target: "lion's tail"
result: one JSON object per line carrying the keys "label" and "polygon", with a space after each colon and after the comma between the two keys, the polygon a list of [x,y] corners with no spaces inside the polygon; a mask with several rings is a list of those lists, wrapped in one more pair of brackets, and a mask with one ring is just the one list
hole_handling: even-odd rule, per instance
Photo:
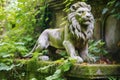
{"label": "lion's tail", "polygon": [[34,55],[32,55],[36,48],[37,44],[37,41],[34,46],[30,52],[23,57],[25,58],[29,58],[33,56]]}

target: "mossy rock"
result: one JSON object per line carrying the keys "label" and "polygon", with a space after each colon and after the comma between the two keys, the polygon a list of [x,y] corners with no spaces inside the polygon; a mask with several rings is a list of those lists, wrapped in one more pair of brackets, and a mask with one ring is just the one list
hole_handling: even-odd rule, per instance
{"label": "mossy rock", "polygon": [[[57,63],[52,61],[40,61],[32,59],[27,59],[29,60],[16,60],[16,63],[20,63],[19,62],[23,63],[23,66],[15,68],[15,70],[18,72],[14,74],[18,75],[20,76],[18,77],[14,77],[15,75],[11,73],[13,71],[14,73],[13,69],[12,71],[0,71],[0,75],[2,75],[2,78],[6,80],[14,80],[12,79],[17,80],[15,79],[20,80],[19,77],[21,77],[22,79],[23,80],[30,80],[35,78],[37,80],[45,80],[45,78],[53,74],[58,66],[62,63],[61,62]],[[105,78],[104,79],[108,78],[112,76],[112,77],[119,78],[120,76],[120,65],[118,64],[111,65],[105,64],[74,64],[69,71],[64,74],[64,75],[67,79],[68,80],[84,80],[88,79],[86,80],[93,79],[101,79]],[[50,67],[43,70],[39,70],[39,69],[45,67],[43,66],[48,66],[51,65]]]}
{"label": "mossy rock", "polygon": [[[70,70],[65,74],[65,76],[79,78],[86,78],[90,79],[103,78],[107,78],[112,76],[115,77],[120,77],[120,65],[118,64],[109,65],[107,64],[74,64],[74,66],[72,66]],[[50,61],[35,61],[27,60],[25,65],[28,67],[25,69],[26,68],[23,68],[28,71],[26,72],[31,72],[36,73],[37,71],[37,74],[52,75],[55,71],[57,66],[58,66],[62,63],[57,63]],[[38,71],[36,70],[42,67],[47,66],[50,65],[54,65],[48,68],[44,71]]]}

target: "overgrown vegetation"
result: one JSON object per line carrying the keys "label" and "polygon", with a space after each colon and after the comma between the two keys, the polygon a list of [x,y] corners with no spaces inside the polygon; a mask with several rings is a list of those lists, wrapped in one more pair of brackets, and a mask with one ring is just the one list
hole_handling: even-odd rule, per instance
{"label": "overgrown vegetation", "polygon": [[56,65],[56,63],[60,63],[58,67],[56,69],[53,75],[46,77],[45,80],[67,80],[65,77],[65,73],[70,70],[71,66],[73,66],[73,64],[77,61],[71,58],[69,58],[65,60],[63,59],[61,59],[56,61],[55,60],[55,64],[52,64],[38,69],[38,71],[44,71],[48,69],[49,69],[49,67]]}
{"label": "overgrown vegetation", "polygon": [[[109,59],[108,55],[109,55],[107,50],[105,48],[105,42],[104,42],[100,40],[97,41],[91,40],[89,42],[89,48],[88,48],[90,55],[93,55],[91,56],[95,57],[96,61],[96,63],[103,64],[111,64],[112,63]],[[107,57],[106,58],[106,56],[107,56]]]}
{"label": "overgrown vegetation", "polygon": [[102,13],[103,15],[106,14],[112,14],[115,18],[120,19],[120,1],[118,0],[110,0],[107,4],[106,8],[104,8]]}
{"label": "overgrown vegetation", "polygon": [[[47,0],[0,0],[0,71],[5,71],[14,76],[14,78],[12,79],[23,80],[22,77],[25,76],[25,72],[24,71],[19,73],[16,67],[22,67],[24,63],[25,62],[17,63],[16,62],[16,58],[23,58],[21,57],[29,52],[36,41],[41,31],[48,27],[48,24],[45,24],[49,22],[49,17],[50,13],[47,8],[48,7]],[[61,65],[56,68],[56,70],[53,75],[50,76],[45,79],[47,80],[66,80],[63,74],[70,70],[70,68],[75,62],[76,61],[70,58],[69,58],[66,60],[60,60],[60,62],[64,62]],[[90,42],[91,46],[89,46],[90,53],[96,55],[106,55],[107,53],[104,49],[103,47],[104,43],[100,41],[96,42],[92,41]],[[75,0],[65,0],[64,3],[65,4],[66,4],[64,11],[67,13],[69,12],[69,7],[73,2]],[[113,6],[116,7],[112,10],[112,13],[116,13],[120,10],[118,9],[120,4],[119,2],[115,2],[117,3]],[[48,65],[50,66],[39,68],[38,71],[43,70],[52,65]],[[0,77],[0,79],[5,80],[6,80],[10,77],[8,75],[8,78],[4,77]],[[36,60],[36,56],[38,56],[37,54],[31,59]],[[119,13],[115,15],[119,17],[117,18],[120,18],[120,14]],[[111,4],[112,2],[115,3],[114,0],[113,0],[108,4]],[[36,78],[32,78],[31,80],[37,80]],[[86,0],[80,0],[83,1],[88,1]],[[59,60],[58,61],[55,62],[59,62]],[[65,19],[67,18],[66,16]],[[64,55],[63,53],[62,55]]]}
{"label": "overgrown vegetation", "polygon": [[104,42],[100,40],[98,41],[90,40],[89,43],[90,47],[89,45],[89,51],[90,53],[96,55],[94,56],[99,56],[100,58],[100,55],[103,56],[109,53],[106,51],[104,45],[105,47],[105,42]]}
{"label": "overgrown vegetation", "polygon": [[[21,0],[1,0],[0,5],[1,5],[0,10],[0,28],[1,32],[0,41],[0,57],[4,56],[2,55],[10,54],[14,55],[16,54],[23,55],[29,52],[35,42],[37,38],[40,33],[38,30],[42,30],[46,28],[46,26],[45,22],[47,22],[48,18],[46,14],[47,14],[47,12],[45,13],[47,6],[46,2],[43,0],[31,0],[27,1]],[[38,31],[39,32],[35,32],[37,31]],[[41,4],[43,5],[40,5]]]}
{"label": "overgrown vegetation", "polygon": [[[18,76],[18,80],[22,80],[20,76],[22,75],[17,72],[15,67],[18,66],[20,67],[19,63],[15,63],[15,58],[21,58],[30,51],[37,39],[40,33],[43,29],[47,28],[47,24],[45,24],[49,19],[48,20],[47,5],[46,0],[11,0],[0,0],[0,71],[5,71],[15,73],[11,75],[14,75],[16,77],[15,80]],[[5,79],[6,80],[6,78],[2,78],[1,76],[1,79]],[[9,76],[8,77],[9,79]]]}

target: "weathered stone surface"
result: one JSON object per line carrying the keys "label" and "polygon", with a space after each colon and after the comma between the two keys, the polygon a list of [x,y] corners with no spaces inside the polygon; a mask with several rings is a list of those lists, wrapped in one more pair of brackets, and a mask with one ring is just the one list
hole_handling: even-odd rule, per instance
{"label": "weathered stone surface", "polygon": [[96,19],[95,22],[95,24],[93,36],[95,40],[100,40],[100,34],[101,36],[100,31],[100,26],[101,28],[100,23],[102,22],[98,19]]}
{"label": "weathered stone surface", "polygon": [[118,50],[119,49],[120,51],[120,45],[119,47],[120,39],[120,20],[115,19],[113,16],[109,16],[106,21],[105,30],[105,39],[107,47],[110,51],[114,51],[114,52]]}
{"label": "weathered stone surface", "polygon": [[[113,77],[120,77],[120,65],[115,65],[117,64],[112,65],[102,64],[76,64],[71,68],[72,69],[65,74],[65,75],[69,77],[82,78],[96,79],[99,78],[107,78],[112,76]],[[28,72],[30,73],[26,76],[30,76],[32,72],[33,74],[34,72],[35,77],[37,76],[35,75],[36,73],[40,75],[43,75],[44,73],[44,77],[46,75],[52,75],[54,72],[57,66],[61,64],[61,63],[50,62],[42,61],[26,60],[25,63],[25,65],[23,69],[27,72]],[[44,71],[37,71],[38,69],[44,66],[51,65],[54,64],[56,64],[50,67]]]}
{"label": "weathered stone surface", "polygon": [[97,64],[83,65],[78,64],[74,65],[74,66],[69,72],[69,76],[71,76],[81,78],[88,78],[92,79],[101,78],[107,78],[111,76],[115,76],[114,77],[120,76],[120,72],[119,74],[120,70],[120,65],[111,65]]}
{"label": "weathered stone surface", "polygon": [[61,10],[65,7],[63,3],[65,1],[63,0],[49,0],[47,1],[49,8],[50,8],[55,11],[56,10]]}
{"label": "weathered stone surface", "polygon": [[[120,65],[118,64],[111,65],[103,64],[74,64],[71,68],[66,74],[65,72],[65,76],[69,79],[67,80],[75,80],[86,79],[84,80],[88,79],[86,80],[91,79],[101,79],[110,77],[114,77],[116,78],[120,77]],[[22,80],[29,80],[33,78],[36,78],[38,80],[45,80],[45,77],[47,77],[53,74],[55,71],[57,67],[57,66],[61,64],[60,62],[58,63],[54,62],[38,61],[34,60],[30,59],[32,60],[16,60],[17,62],[21,62],[25,64],[22,67],[16,68],[15,69],[19,74],[24,73],[24,76],[20,78],[22,78]],[[7,72],[0,71],[0,76],[1,74],[3,78],[9,74],[11,73],[11,70],[8,74]],[[37,70],[40,68],[45,66],[49,66],[47,65],[53,65],[51,66],[50,67],[45,69],[46,70]],[[12,77],[13,78],[9,78],[9,77],[13,75],[13,74],[9,75],[8,78],[11,79],[15,79]]]}
{"label": "weathered stone surface", "polygon": [[[64,21],[63,22],[63,18],[67,17],[67,13],[64,11],[63,10],[65,9],[65,5],[68,3],[65,4],[65,2],[64,4],[65,0],[48,0],[47,3],[48,3],[48,7],[50,10],[52,14],[52,18],[50,23],[50,27],[54,28],[63,27],[67,24],[61,25]],[[73,3],[72,4],[79,1],[80,0],[75,0],[71,2]]]}
{"label": "weathered stone surface", "polygon": [[[13,69],[15,70],[16,70],[17,73],[12,74],[11,73],[12,71],[15,72],[13,71],[14,70],[6,72],[8,71],[0,71],[1,79],[13,80],[14,79],[19,80],[19,78],[17,79],[18,78],[17,77],[15,78],[14,77],[15,74],[19,75],[18,76],[22,76],[20,77],[23,80],[31,80],[32,78],[36,78],[38,80],[45,80],[45,77],[47,77],[53,74],[58,66],[62,63],[61,62],[57,62],[59,63],[48,61],[50,62],[46,61],[40,61],[29,59],[31,60],[16,60],[16,64],[18,62],[22,62],[23,64],[23,66],[21,67],[17,67]],[[74,64],[71,68],[66,74],[65,72],[65,76],[66,76],[68,80],[75,80],[86,79],[84,80],[93,79],[101,79],[111,77],[116,77],[114,78],[118,77],[116,78],[120,77],[120,65],[118,64],[111,65],[103,64]],[[39,68],[41,68],[45,66],[49,66],[47,65],[53,65],[51,66],[50,67],[45,69],[46,70],[39,70]],[[24,76],[23,76],[20,75],[24,73]]]}

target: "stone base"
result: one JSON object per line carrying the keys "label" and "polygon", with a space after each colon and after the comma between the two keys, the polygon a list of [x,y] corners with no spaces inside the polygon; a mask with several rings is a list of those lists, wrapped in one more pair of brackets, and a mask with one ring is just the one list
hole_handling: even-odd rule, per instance
{"label": "stone base", "polygon": [[[45,77],[47,77],[51,75],[55,72],[56,67],[62,63],[47,62],[45,61],[26,60],[15,60],[18,62],[22,62],[24,65],[21,67],[16,67],[15,69],[17,73],[15,73],[14,70],[10,71],[0,71],[1,79],[10,80],[21,80],[18,78],[21,76],[21,79],[24,80],[31,80],[32,78],[36,78],[38,80],[45,80]],[[111,77],[118,78],[120,77],[120,66],[119,64],[109,65],[105,64],[107,65],[103,64],[76,64],[72,67],[71,67],[70,71],[66,72],[65,75],[67,79],[68,80],[78,80],[83,79],[81,80],[86,79],[84,80],[88,79],[86,80],[93,79],[107,79]],[[51,65],[54,64],[56,64],[48,68],[43,71],[38,71],[38,69],[44,66]],[[17,76],[19,75],[19,77],[18,77],[15,78],[14,75],[15,74],[17,74]],[[14,73],[13,75],[12,72],[14,72]]]}

